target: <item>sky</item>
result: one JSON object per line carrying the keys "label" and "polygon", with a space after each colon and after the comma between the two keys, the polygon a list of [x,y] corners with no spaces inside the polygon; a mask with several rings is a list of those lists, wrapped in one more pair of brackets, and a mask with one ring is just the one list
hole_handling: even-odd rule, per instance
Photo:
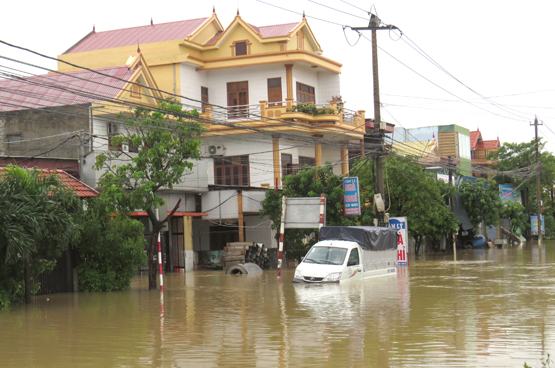
{"label": "sky", "polygon": [[[531,141],[535,130],[530,124],[536,115],[543,124],[538,132],[547,142],[546,150],[555,152],[555,50],[553,40],[555,24],[552,20],[555,9],[555,1],[474,0],[382,0],[373,2],[362,0],[262,0],[289,10],[282,10],[256,0],[175,1],[171,0],[145,1],[141,0],[49,1],[5,1],[0,17],[0,39],[53,56],[61,54],[95,27],[99,31],[149,24],[151,18],[157,23],[210,16],[213,5],[225,28],[240,9],[240,16],[250,23],[260,26],[300,20],[303,10],[326,56],[342,63],[341,94],[349,109],[366,110],[369,117],[373,117],[373,102],[370,31],[359,39],[357,33],[341,26],[364,26],[368,24],[366,10],[376,13],[384,23],[397,26],[404,33],[378,31],[380,91],[382,106],[381,119],[406,128],[457,123],[471,130],[479,128],[484,139],[500,139],[502,143]],[[0,45],[0,56],[12,57],[55,69],[54,62]],[[0,65],[13,65],[4,59],[0,59]],[[38,74],[38,69],[25,69]]]}

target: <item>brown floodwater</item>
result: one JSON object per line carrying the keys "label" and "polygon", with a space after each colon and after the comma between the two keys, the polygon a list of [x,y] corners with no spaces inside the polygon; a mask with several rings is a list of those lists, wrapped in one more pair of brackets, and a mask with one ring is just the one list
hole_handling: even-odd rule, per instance
{"label": "brown floodwater", "polygon": [[167,277],[162,318],[158,291],[146,291],[146,278],[136,278],[130,291],[114,293],[57,294],[38,297],[33,305],[0,312],[0,367],[261,367],[522,367],[525,361],[534,367],[541,367],[540,360],[550,353],[555,357],[555,243],[544,247],[528,246],[523,248],[459,251],[459,262],[453,263],[447,257],[413,261],[408,269],[396,276],[370,280],[349,286],[332,285],[316,286],[292,285],[292,270],[277,282],[274,272],[266,272],[260,277],[225,276],[221,271],[204,271],[187,274],[174,274]]}

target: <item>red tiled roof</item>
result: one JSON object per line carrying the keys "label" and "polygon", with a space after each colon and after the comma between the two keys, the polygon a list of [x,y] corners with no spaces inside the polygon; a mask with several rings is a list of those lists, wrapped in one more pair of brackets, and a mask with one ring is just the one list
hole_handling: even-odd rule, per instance
{"label": "red tiled roof", "polygon": [[207,18],[199,18],[197,19],[185,20],[173,22],[134,27],[100,32],[91,32],[64,53],[84,52],[93,50],[112,48],[124,46],[183,39],[191,35]]}
{"label": "red tiled roof", "polygon": [[488,150],[496,149],[500,147],[500,144],[498,140],[485,140],[483,141],[481,146],[485,149]]}
{"label": "red tiled roof", "polygon": [[132,75],[132,71],[125,67],[102,69],[97,70],[107,76],[88,71],[62,74],[54,73],[36,76],[18,80],[8,79],[0,80],[0,112],[38,108],[83,104],[116,96],[125,85],[124,81],[113,78],[114,77],[126,80]]}
{"label": "red tiled roof", "polygon": [[481,134],[479,130],[475,131],[472,131],[470,132],[470,136],[471,150],[475,150],[479,139],[481,136]]}
{"label": "red tiled roof", "polygon": [[[61,183],[68,189],[74,192],[78,198],[89,198],[98,196],[99,193],[97,191],[68,173],[66,171],[57,169],[36,169],[40,171],[41,175],[47,176],[48,175],[53,175],[57,176]],[[0,167],[0,172],[4,171],[5,167]]]}

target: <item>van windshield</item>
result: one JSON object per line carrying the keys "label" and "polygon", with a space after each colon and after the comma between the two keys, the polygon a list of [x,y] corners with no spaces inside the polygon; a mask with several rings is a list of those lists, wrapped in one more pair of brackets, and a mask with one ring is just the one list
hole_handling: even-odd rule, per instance
{"label": "van windshield", "polygon": [[319,246],[315,246],[317,247],[312,247],[308,253],[303,260],[303,262],[308,263],[324,264],[335,265],[343,265],[347,251],[347,249],[343,248],[333,247]]}

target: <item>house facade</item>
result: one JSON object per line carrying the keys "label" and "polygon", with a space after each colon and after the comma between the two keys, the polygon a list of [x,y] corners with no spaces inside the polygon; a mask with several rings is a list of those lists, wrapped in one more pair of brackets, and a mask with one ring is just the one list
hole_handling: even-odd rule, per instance
{"label": "house facade", "polygon": [[[186,108],[196,109],[201,112],[200,121],[205,129],[202,140],[202,157],[173,189],[163,191],[167,211],[181,198],[176,220],[170,223],[164,234],[168,249],[170,269],[181,268],[189,271],[202,261],[202,253],[221,250],[227,241],[250,241],[263,243],[268,247],[276,247],[275,235],[269,220],[258,215],[266,191],[280,188],[283,177],[307,166],[332,165],[334,173],[348,175],[348,145],[363,140],[365,129],[364,111],[352,111],[344,107],[340,95],[340,64],[323,56],[321,47],[304,17],[299,22],[258,27],[248,23],[238,14],[225,29],[214,12],[211,17],[101,32],[92,31],[59,57],[58,71],[65,74],[82,73],[76,65],[98,70],[111,70],[126,67],[128,74],[123,78],[141,85],[125,83],[109,98],[86,102],[83,107],[90,115],[80,125],[86,125],[91,138],[87,143],[86,153],[79,159],[81,178],[95,188],[103,171],[93,169],[96,155],[106,150],[123,148],[110,146],[110,137],[126,129],[117,118],[119,100],[136,105],[155,105],[158,98],[178,99]],[[139,208],[136,215],[142,216]]]}
{"label": "house facade", "polygon": [[471,152],[471,160],[474,176],[487,176],[487,169],[491,169],[496,165],[496,160],[491,159],[491,155],[497,152],[501,146],[498,138],[494,140],[484,140],[479,129],[470,132]]}

